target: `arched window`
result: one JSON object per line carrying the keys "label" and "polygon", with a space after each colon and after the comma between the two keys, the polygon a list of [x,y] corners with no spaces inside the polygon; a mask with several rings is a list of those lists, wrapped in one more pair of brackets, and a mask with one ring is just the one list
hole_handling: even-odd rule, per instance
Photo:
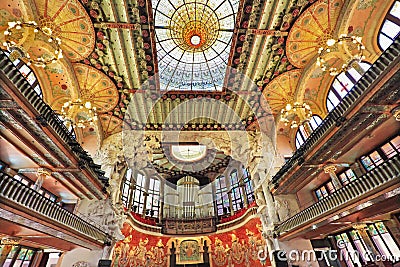
{"label": "arched window", "polygon": [[391,8],[385,17],[385,19],[381,27],[378,37],[378,43],[381,49],[385,50],[391,45],[398,35],[400,31],[400,1],[395,1]]}
{"label": "arched window", "polygon": [[224,213],[224,209],[225,207],[225,212],[229,206],[229,199],[227,193],[226,181],[225,176],[220,176],[215,179],[216,192],[216,199],[217,211],[218,215],[223,215]]}
{"label": "arched window", "polygon": [[[42,98],[43,98],[42,91],[37,78],[35,74],[31,68],[24,62],[19,59],[16,59],[13,63],[19,70],[20,72],[25,78],[33,88],[36,93]],[[4,50],[3,50],[5,54],[9,57],[10,53],[8,51]]]}
{"label": "arched window", "polygon": [[362,76],[361,72],[362,73],[366,71],[370,68],[371,64],[364,62],[359,63],[360,69],[357,71],[354,67],[345,72],[343,72],[336,76],[331,86],[327,96],[327,100],[326,105],[329,112],[333,110],[343,99],[351,90],[357,82]]}
{"label": "arched window", "polygon": [[[309,135],[306,130],[304,125],[300,125],[296,133],[295,140],[295,144],[297,149],[306,141]],[[321,117],[317,115],[313,115],[308,123],[310,127],[310,130],[313,131],[322,123],[322,121]]]}
{"label": "arched window", "polygon": [[158,217],[159,209],[160,188],[160,182],[159,180],[154,178],[150,178],[149,183],[148,194],[146,204],[146,215],[157,218]]}
{"label": "arched window", "polygon": [[230,183],[231,189],[230,187],[232,202],[232,206],[234,211],[236,211],[242,209],[244,205],[243,204],[243,196],[241,190],[239,181],[238,172],[237,170],[233,170],[230,175]]}
{"label": "arched window", "polygon": [[247,169],[243,166],[242,165],[243,179],[242,177],[245,190],[246,196],[247,196],[247,200],[249,204],[253,202],[254,200],[254,190],[252,184],[252,182],[250,178],[250,175]]}
{"label": "arched window", "polygon": [[133,193],[133,204],[132,208],[134,212],[141,214],[143,213],[144,206],[145,192],[145,185],[146,179],[144,175],[140,173],[138,173],[136,177],[136,180],[135,189]]}
{"label": "arched window", "polygon": [[129,206],[129,196],[131,191],[132,179],[132,170],[130,169],[128,169],[125,174],[124,180],[123,181],[121,199],[123,204],[127,209]]}

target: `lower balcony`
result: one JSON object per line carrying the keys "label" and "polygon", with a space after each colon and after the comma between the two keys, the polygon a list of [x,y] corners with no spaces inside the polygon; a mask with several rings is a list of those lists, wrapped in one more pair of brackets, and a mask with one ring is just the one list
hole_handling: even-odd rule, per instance
{"label": "lower balcony", "polygon": [[376,196],[382,195],[386,191],[399,186],[400,184],[400,155],[396,155],[357,179],[345,186],[341,188],[314,204],[296,214],[280,224],[275,229],[278,234],[282,236],[296,232],[329,216],[333,216],[344,209],[354,205],[360,204],[363,200],[370,199]]}
{"label": "lower balcony", "polygon": [[1,218],[10,222],[19,224],[24,227],[39,231],[53,237],[59,238],[62,237],[69,237],[68,241],[82,246],[91,248],[96,247],[102,247],[108,238],[107,233],[98,227],[61,207],[54,202],[40,194],[36,191],[5,173],[0,172],[0,202]]}

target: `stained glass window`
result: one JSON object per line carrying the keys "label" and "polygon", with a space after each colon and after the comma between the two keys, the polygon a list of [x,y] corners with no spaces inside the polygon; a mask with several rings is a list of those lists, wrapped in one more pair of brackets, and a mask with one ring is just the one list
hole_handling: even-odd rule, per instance
{"label": "stained glass window", "polygon": [[186,90],[199,91],[221,91],[225,74],[232,41],[232,36],[239,4],[239,0],[227,0],[223,1],[213,0],[176,1],[162,0],[152,0],[156,38],[156,43],[160,83],[161,90],[176,91]]}
{"label": "stained glass window", "polygon": [[326,197],[330,194],[334,192],[335,190],[334,186],[333,185],[332,181],[329,180],[329,181],[325,183],[315,190],[315,194],[316,194],[318,200],[320,200]]}
{"label": "stained glass window", "polygon": [[230,177],[230,183],[232,203],[233,210],[235,211],[239,210],[243,208],[243,195],[241,191],[238,174],[238,172],[239,171],[235,170],[231,172]]}
{"label": "stained glass window", "polygon": [[346,185],[357,178],[355,174],[351,169],[347,169],[347,170],[338,175],[338,176],[341,181],[343,185]]}
{"label": "stained glass window", "polygon": [[386,16],[378,36],[378,43],[382,50],[386,50],[393,42],[399,34],[400,30],[400,1],[395,1],[393,5]]}
{"label": "stained glass window", "polygon": [[159,208],[160,188],[160,182],[158,179],[150,178],[148,191],[148,195],[146,203],[146,215],[157,218],[158,216]]}
{"label": "stained glass window", "polygon": [[172,155],[177,159],[181,161],[190,162],[196,161],[201,159],[206,155],[207,149],[205,145],[172,145],[171,148]]}
{"label": "stained glass window", "polygon": [[[295,144],[297,149],[306,141],[309,135],[306,131],[304,125],[300,125],[296,133],[295,140],[296,140]],[[314,131],[322,122],[322,121],[321,117],[317,115],[313,115],[310,119],[309,124],[311,132],[312,131]]]}
{"label": "stained glass window", "polygon": [[133,195],[133,206],[132,208],[134,212],[141,214],[143,213],[144,206],[145,184],[146,177],[143,175],[139,173],[138,173],[136,177],[136,182],[135,189]]}
{"label": "stained glass window", "polygon": [[371,64],[365,62],[361,62],[357,68],[352,68],[345,72],[343,72],[336,76],[331,86],[327,96],[327,109],[330,113],[343,99],[351,90],[357,82],[362,76],[362,74],[370,68]]}
{"label": "stained glass window", "polygon": [[379,251],[381,255],[385,255],[387,259],[391,259],[400,258],[400,250],[398,245],[395,241],[391,235],[387,230],[383,222],[379,222],[372,224],[368,225],[368,230],[371,236],[372,240]]}
{"label": "stained glass window", "polygon": [[364,240],[361,237],[358,231],[357,230],[353,230],[349,232],[352,239],[357,250],[362,258],[364,262],[370,261],[372,260],[371,255],[368,248],[367,247]]}
{"label": "stained glass window", "polygon": [[357,253],[349,239],[347,233],[341,233],[343,234],[336,235],[335,238],[337,242],[340,240],[341,244],[344,244],[340,246],[339,247],[340,253],[345,262],[348,267],[352,267],[361,266],[360,257],[358,257],[359,253]]}
{"label": "stained glass window", "polygon": [[224,206],[225,208],[229,207],[229,199],[227,195],[226,183],[225,178],[224,176],[220,176],[215,180],[216,192],[216,197],[217,209],[218,215],[223,215],[224,213]]}

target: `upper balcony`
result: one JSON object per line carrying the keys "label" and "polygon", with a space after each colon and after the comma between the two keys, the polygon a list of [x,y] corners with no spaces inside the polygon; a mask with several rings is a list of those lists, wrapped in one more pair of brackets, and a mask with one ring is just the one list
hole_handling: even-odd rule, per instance
{"label": "upper balcony", "polygon": [[[364,216],[368,216],[372,217],[380,213],[400,208],[398,204],[399,197],[400,169],[400,155],[396,155],[368,172],[364,175],[346,185],[338,189],[329,195],[291,217],[276,227],[276,231],[284,238],[292,237],[301,234],[305,235],[308,230],[317,230],[317,223],[319,228],[325,228],[325,230],[333,229],[337,229],[341,224],[345,225],[347,221],[352,221],[348,218],[354,213],[363,210],[363,214],[355,216],[360,220]],[[375,208],[368,210],[371,205],[375,205]]]}

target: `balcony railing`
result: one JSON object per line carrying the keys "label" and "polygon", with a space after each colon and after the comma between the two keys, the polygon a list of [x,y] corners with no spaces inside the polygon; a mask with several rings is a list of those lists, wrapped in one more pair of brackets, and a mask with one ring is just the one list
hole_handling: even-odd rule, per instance
{"label": "balcony railing", "polygon": [[40,115],[36,119],[44,126],[50,126],[73,152],[79,160],[80,167],[90,170],[95,177],[97,176],[102,182],[107,183],[108,179],[104,175],[104,171],[100,170],[101,166],[94,163],[92,158],[90,156],[80,145],[72,134],[68,130],[64,124],[59,118],[52,108],[47,104],[41,98],[19,70],[6,55],[3,50],[0,49],[0,72],[4,74],[22,94],[26,99]]}
{"label": "balcony railing", "polygon": [[398,37],[389,48],[385,51],[382,54],[369,69],[365,72],[363,76],[352,89],[336,107],[332,110],[318,127],[308,138],[287,162],[281,168],[272,179],[272,183],[277,183],[283,176],[295,166],[304,162],[304,155],[310,151],[322,138],[327,133],[331,132],[332,128],[340,125],[345,117],[363,96],[372,89],[374,81],[378,80],[382,76],[386,74],[385,70],[397,60],[400,54],[400,40]]}
{"label": "balcony railing", "polygon": [[103,244],[107,239],[107,235],[105,232],[74,214],[62,208],[58,205],[31,188],[16,180],[12,177],[0,171],[0,203],[4,203],[11,207],[19,210],[23,209],[24,210],[28,209],[37,215],[39,214],[50,220],[70,229],[67,230],[73,230]]}
{"label": "balcony railing", "polygon": [[341,188],[309,207],[290,218],[278,226],[277,226],[276,230],[280,233],[286,232],[311,222],[319,217],[325,216],[329,212],[349,204],[349,202],[358,200],[362,197],[365,197],[369,195],[376,189],[395,180],[399,180],[400,176],[400,155],[396,155],[357,179],[345,186]]}

